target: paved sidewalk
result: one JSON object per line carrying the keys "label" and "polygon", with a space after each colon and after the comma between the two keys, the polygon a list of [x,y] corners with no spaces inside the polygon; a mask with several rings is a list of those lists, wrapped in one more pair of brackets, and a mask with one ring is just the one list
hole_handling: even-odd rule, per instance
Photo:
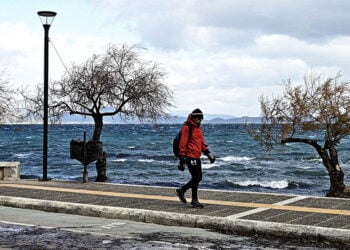
{"label": "paved sidewalk", "polygon": [[0,181],[0,205],[22,208],[27,208],[46,211],[110,218],[125,219],[167,225],[172,225],[204,228],[232,233],[243,233],[290,237],[299,237],[312,240],[337,241],[350,244],[350,199],[343,199],[277,194],[229,191],[217,190],[199,190],[200,201],[204,204],[204,209],[195,209],[188,203],[182,204],[174,194],[174,188],[128,185],[122,185],[103,183],[85,183],[62,181],[53,181],[21,180],[19,181]]}

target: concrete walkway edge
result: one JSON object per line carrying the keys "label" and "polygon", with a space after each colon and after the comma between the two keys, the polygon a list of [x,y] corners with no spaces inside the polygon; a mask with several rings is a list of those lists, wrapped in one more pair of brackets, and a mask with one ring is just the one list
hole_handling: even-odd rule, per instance
{"label": "concrete walkway edge", "polygon": [[62,202],[37,199],[13,197],[4,196],[0,196],[0,206],[4,206],[38,210],[49,212],[73,214],[87,216],[129,220],[173,226],[197,227],[225,232],[235,233],[260,234],[283,237],[297,237],[306,238],[312,240],[319,240],[343,242],[350,242],[349,230],[302,225],[296,225],[272,222],[256,221],[224,217],[217,217],[169,212],[154,211],[141,209],[136,209],[96,205],[82,204],[67,202]]}

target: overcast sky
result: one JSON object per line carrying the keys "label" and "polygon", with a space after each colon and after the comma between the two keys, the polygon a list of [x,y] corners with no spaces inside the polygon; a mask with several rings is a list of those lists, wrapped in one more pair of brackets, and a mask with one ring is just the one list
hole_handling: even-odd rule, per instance
{"label": "overcast sky", "polygon": [[237,116],[256,116],[260,114],[259,98],[262,94],[268,96],[281,94],[281,83],[288,79],[300,84],[306,72],[314,71],[330,77],[341,71],[344,79],[350,80],[350,0],[169,0],[4,0],[0,0],[0,70],[6,70],[2,77],[9,81],[12,86],[32,86],[43,82],[43,45],[44,31],[36,11],[45,10],[56,11],[57,15],[50,29],[50,79],[59,80],[65,70],[59,58],[58,53],[67,67],[74,63],[83,62],[95,53],[99,54],[104,52],[110,44],[139,44],[148,49],[144,56],[159,63],[167,74],[164,82],[174,92],[176,112],[189,112],[197,107],[210,114],[227,114]]}

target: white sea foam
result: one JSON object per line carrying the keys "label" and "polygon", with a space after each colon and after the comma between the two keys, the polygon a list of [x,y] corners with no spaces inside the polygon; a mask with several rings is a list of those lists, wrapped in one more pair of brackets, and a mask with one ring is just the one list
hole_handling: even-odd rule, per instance
{"label": "white sea foam", "polygon": [[155,161],[152,159],[138,159],[139,162],[143,162],[150,163]]}
{"label": "white sea foam", "polygon": [[242,156],[244,157],[232,156],[227,156],[219,159],[223,160],[221,161],[228,162],[236,162],[249,161],[255,159],[254,157],[248,157]]}
{"label": "white sea foam", "polygon": [[126,159],[115,159],[110,161],[114,162],[125,162],[128,160]]}
{"label": "white sea foam", "polygon": [[283,189],[288,187],[288,181],[284,180],[276,181],[272,181],[268,182],[268,181],[247,180],[247,181],[238,182],[235,184],[242,186],[248,187],[249,186],[259,186],[267,188],[279,189]]}
{"label": "white sea foam", "polygon": [[14,153],[14,155],[13,153],[14,157],[18,158],[22,158],[22,159],[27,157],[33,154],[34,153]]}
{"label": "white sea foam", "polygon": [[212,164],[208,163],[202,163],[202,168],[205,169],[211,169],[215,167],[218,167],[220,165],[216,163]]}
{"label": "white sea foam", "polygon": [[322,159],[320,158],[313,158],[315,159],[310,159],[307,161],[316,162],[322,162]]}

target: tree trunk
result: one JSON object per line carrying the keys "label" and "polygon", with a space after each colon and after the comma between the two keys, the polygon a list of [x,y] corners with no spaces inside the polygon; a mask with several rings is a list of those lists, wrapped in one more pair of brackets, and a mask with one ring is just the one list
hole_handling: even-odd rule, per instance
{"label": "tree trunk", "polygon": [[324,147],[322,147],[314,140],[298,138],[286,138],[282,140],[281,139],[281,143],[305,143],[310,145],[314,147],[318,153],[321,158],[323,163],[327,170],[330,178],[330,187],[329,191],[326,196],[329,197],[344,197],[345,195],[344,174],[339,164],[337,150],[334,144],[330,142],[326,142]]}
{"label": "tree trunk", "polygon": [[95,181],[98,182],[103,182],[107,180],[107,176],[106,174],[107,168],[107,164],[106,153],[103,151],[102,155],[98,157],[97,161],[96,162],[96,166],[97,176]]}
{"label": "tree trunk", "polygon": [[95,142],[100,142],[100,139],[103,127],[103,116],[101,115],[96,114],[93,116],[95,127],[94,126],[93,141]]}
{"label": "tree trunk", "polygon": [[[107,180],[107,174],[106,176],[107,168],[107,163],[106,154],[103,150],[103,147],[102,149],[102,153],[100,153],[97,157],[96,166],[97,176],[95,181],[98,182],[103,182]],[[93,116],[95,125],[93,137],[93,141],[96,142],[100,142],[101,133],[103,128],[103,117],[104,116],[96,114],[98,115]]]}
{"label": "tree trunk", "polygon": [[330,145],[329,147],[329,151],[330,161],[329,159],[330,164],[326,167],[328,171],[330,178],[330,189],[327,195],[329,197],[344,197],[344,192],[345,188],[344,181],[344,174],[339,164],[337,151],[334,145]]}
{"label": "tree trunk", "polygon": [[344,193],[345,188],[344,181],[344,174],[342,170],[338,165],[337,167],[336,167],[329,173],[330,179],[330,189],[327,195],[325,196],[330,197],[344,197],[345,194]]}

